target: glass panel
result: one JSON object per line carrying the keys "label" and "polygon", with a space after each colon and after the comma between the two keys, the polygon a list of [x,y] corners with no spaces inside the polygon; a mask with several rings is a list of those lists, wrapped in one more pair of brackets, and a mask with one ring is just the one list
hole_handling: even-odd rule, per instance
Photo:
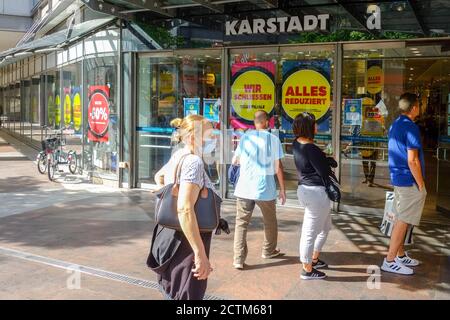
{"label": "glass panel", "polygon": [[81,155],[82,149],[82,92],[81,63],[76,63],[71,65],[65,66],[62,70],[63,83],[62,84],[62,119],[65,130],[66,146],[67,150],[72,150],[76,151],[77,155]]}
{"label": "glass panel", "polygon": [[46,125],[52,130],[56,130],[60,128],[61,120],[61,109],[60,86],[60,71],[51,71],[46,74],[46,99],[45,97],[46,105]]}
{"label": "glass panel", "polygon": [[[132,24],[131,29],[127,28],[122,28],[122,50],[126,52],[127,51],[145,51],[154,48],[148,46],[141,40],[146,40],[147,43],[154,43],[152,38],[146,33],[136,24]],[[158,46],[157,49],[161,49]]]}
{"label": "glass panel", "polygon": [[29,139],[31,139],[31,81],[29,80],[24,80],[26,81],[21,81],[22,88],[21,89],[22,94],[21,97],[21,110],[22,126],[22,130],[21,134]]}
{"label": "glass panel", "polygon": [[[134,75],[131,70],[133,70],[132,65],[133,62],[131,53],[124,53],[123,58],[123,92],[124,96],[122,101],[124,102],[123,109],[123,114],[122,118],[123,124],[122,140],[123,152],[122,161],[130,163],[133,151],[132,148],[132,133],[134,130],[134,125],[131,127],[132,105],[134,99],[132,86],[134,88],[133,79]],[[130,174],[130,168],[128,167],[121,170],[122,178],[122,183],[127,183],[129,188],[132,187],[129,180]]]}
{"label": "glass panel", "polygon": [[450,65],[445,59],[439,67],[442,69],[442,80],[438,81],[440,85],[441,89],[440,103],[441,107],[439,113],[439,130],[438,149],[437,153],[438,159],[438,165],[437,200],[437,209],[450,215],[450,179],[448,178],[450,175]]}
{"label": "glass panel", "polygon": [[[321,47],[295,47],[248,49],[232,50],[230,54],[230,106],[228,126],[230,130],[228,137],[233,143],[229,149],[233,150],[237,147],[240,136],[249,129],[254,129],[253,118],[256,110],[264,110],[269,113],[270,119],[269,124],[273,133],[278,135],[282,143],[285,155],[282,161],[283,165],[285,182],[288,199],[297,202],[296,192],[298,183],[298,177],[293,158],[291,145],[294,139],[292,128],[293,119],[301,112],[312,112],[318,120],[318,131],[315,141],[321,148],[329,154],[333,154],[332,145],[332,117],[334,112],[332,87],[334,74],[333,47],[323,46]],[[228,196],[233,197],[233,187],[228,185]]]}
{"label": "glass panel", "polygon": [[[83,116],[83,124],[85,135],[84,145],[83,164],[84,168],[97,177],[101,178],[103,183],[107,180],[117,180],[117,168],[119,136],[119,118],[118,110],[119,98],[117,95],[117,70],[118,60],[116,56],[95,55],[95,57],[85,60],[85,77],[84,91]],[[94,43],[101,38],[101,41],[117,41],[118,32],[115,30],[106,30],[86,40],[87,42]]]}
{"label": "glass panel", "polygon": [[5,128],[6,122],[6,117],[5,119],[6,114],[4,105],[5,95],[5,90],[4,88],[0,88],[0,127]]}
{"label": "glass panel", "polygon": [[[210,50],[201,52],[179,52],[173,57],[140,57],[138,65],[138,116],[139,170],[138,175],[139,183],[155,183],[154,175],[169,159],[173,150],[173,145],[170,140],[173,129],[170,125],[170,121],[177,117],[182,117],[191,113],[204,115],[212,121],[217,130],[219,126],[219,118],[221,103],[221,51]],[[208,165],[207,170],[213,181],[219,184],[219,167],[214,160]]]}
{"label": "glass panel", "polygon": [[40,106],[40,78],[32,78],[31,83],[31,120],[32,134],[31,138],[34,143],[39,143],[42,139],[42,130],[40,126],[40,112],[39,114]]}
{"label": "glass panel", "polygon": [[16,83],[15,87],[14,85],[13,98],[12,102],[13,104],[13,109],[14,129],[13,129],[15,133],[20,135],[21,129],[21,113],[20,98],[21,96],[20,83]]}
{"label": "glass panel", "polygon": [[[400,95],[407,91],[415,93],[419,96],[421,114],[415,121],[420,127],[423,141],[425,160],[425,179],[428,193],[426,208],[434,210],[436,205],[437,171],[436,149],[438,145],[438,129],[444,118],[438,116],[446,113],[449,83],[448,58],[442,57],[426,58],[427,52],[433,55],[441,51],[440,46],[417,46],[411,44],[402,48],[357,50],[358,54],[353,50],[344,50],[342,89],[343,96],[341,126],[341,183],[343,190],[343,198],[341,204],[345,206],[367,207],[379,210],[384,208],[386,192],[393,190],[390,181],[387,146],[389,129],[392,123],[399,115],[397,108]],[[410,55],[407,59],[401,57]]]}

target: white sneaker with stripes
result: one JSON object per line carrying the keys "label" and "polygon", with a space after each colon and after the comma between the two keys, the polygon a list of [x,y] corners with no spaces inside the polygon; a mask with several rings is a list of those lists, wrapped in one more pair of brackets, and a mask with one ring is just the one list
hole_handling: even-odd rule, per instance
{"label": "white sneaker with stripes", "polygon": [[405,252],[405,256],[401,257],[397,256],[395,259],[395,261],[402,264],[406,266],[410,266],[412,267],[417,266],[419,265],[419,261],[408,256],[407,252]]}
{"label": "white sneaker with stripes", "polygon": [[414,270],[410,268],[396,261],[396,260],[392,262],[387,262],[386,258],[385,258],[381,267],[381,270],[388,272],[400,274],[405,275],[410,275],[414,274]]}

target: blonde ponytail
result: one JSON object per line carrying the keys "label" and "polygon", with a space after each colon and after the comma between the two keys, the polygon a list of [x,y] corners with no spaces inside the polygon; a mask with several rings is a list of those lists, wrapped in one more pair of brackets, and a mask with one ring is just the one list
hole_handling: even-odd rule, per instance
{"label": "blonde ponytail", "polygon": [[173,128],[178,129],[181,125],[183,121],[184,120],[180,118],[176,118],[170,121],[170,126],[175,127]]}

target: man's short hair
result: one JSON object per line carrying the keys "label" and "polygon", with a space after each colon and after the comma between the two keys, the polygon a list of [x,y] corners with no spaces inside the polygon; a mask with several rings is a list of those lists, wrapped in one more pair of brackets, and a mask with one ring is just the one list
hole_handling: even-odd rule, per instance
{"label": "man's short hair", "polygon": [[254,122],[261,123],[269,120],[269,115],[266,111],[262,110],[259,110],[255,112],[254,117]]}
{"label": "man's short hair", "polygon": [[406,92],[407,93],[403,93],[400,97],[399,104],[399,108],[402,113],[410,113],[414,106],[418,103],[418,99],[417,95],[412,93]]}

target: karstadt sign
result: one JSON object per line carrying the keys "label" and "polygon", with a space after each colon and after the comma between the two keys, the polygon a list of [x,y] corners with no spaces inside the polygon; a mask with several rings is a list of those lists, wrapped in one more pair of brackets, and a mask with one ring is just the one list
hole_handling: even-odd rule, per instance
{"label": "karstadt sign", "polygon": [[329,14],[320,14],[318,15],[306,15],[302,17],[297,16],[285,17],[276,17],[265,19],[253,19],[252,21],[246,20],[239,20],[227,21],[225,27],[225,32],[227,36],[234,35],[270,34],[279,33],[285,33],[320,30],[323,31],[327,30],[327,26],[329,19]]}
{"label": "karstadt sign", "polygon": [[[305,31],[327,31],[330,15],[328,14],[319,14],[317,15],[305,15],[301,17],[297,16],[285,17],[274,17],[266,19],[238,20],[226,21],[225,28],[226,36],[241,35],[264,34],[304,32]],[[379,6],[371,4],[367,8],[366,23],[368,30],[381,30],[381,10]]]}

